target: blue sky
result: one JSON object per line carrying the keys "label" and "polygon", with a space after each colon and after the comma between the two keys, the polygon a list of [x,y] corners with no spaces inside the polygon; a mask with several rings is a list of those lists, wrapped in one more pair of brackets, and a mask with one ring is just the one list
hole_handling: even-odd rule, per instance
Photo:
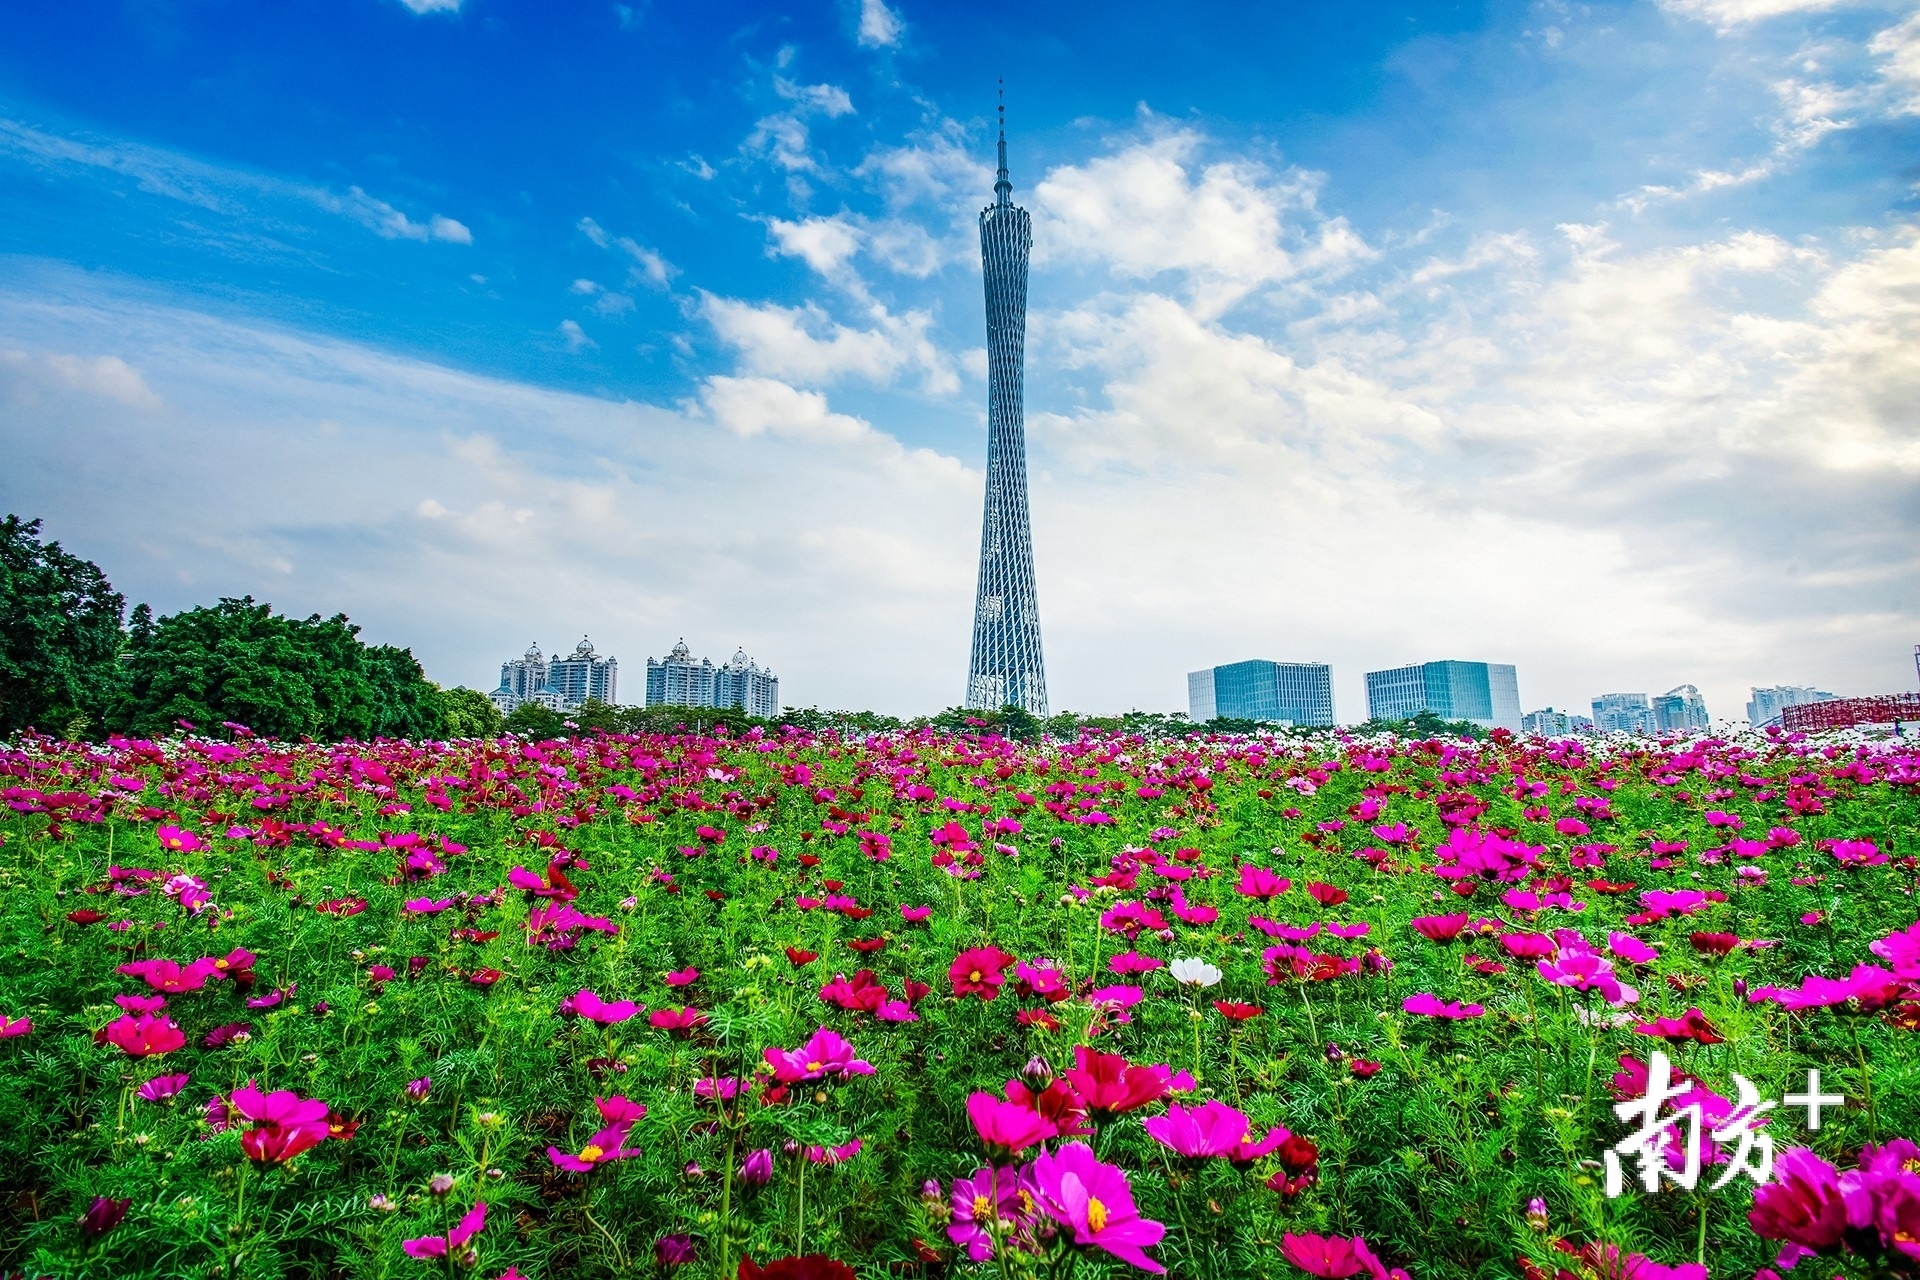
{"label": "blue sky", "polygon": [[916,711],[952,703],[963,685],[985,436],[976,210],[990,198],[994,83],[1005,78],[1016,194],[1037,221],[1028,384],[1041,602],[1056,706],[1178,708],[1187,668],[1252,656],[1333,661],[1342,718],[1361,718],[1364,669],[1445,655],[1517,662],[1528,708],[1693,681],[1730,717],[1751,684],[1812,683],[1849,693],[1909,688],[1920,619],[1914,540],[1920,449],[1920,5],[1908,0],[1671,0],[1593,4],[941,5],[858,0],[791,6],[336,0],[327,3],[76,4],[15,14],[0,45],[0,446],[0,496],[162,610],[245,592],[297,611],[348,611],[377,638],[411,645],[441,682],[490,686],[495,665],[535,637],[553,649],[587,632],[631,668],[681,637],[719,658],[741,643],[782,674],[786,701]]}

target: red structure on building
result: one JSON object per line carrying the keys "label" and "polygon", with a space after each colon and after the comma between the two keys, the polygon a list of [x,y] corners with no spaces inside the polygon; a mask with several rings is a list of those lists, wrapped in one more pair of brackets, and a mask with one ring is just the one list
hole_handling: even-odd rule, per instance
{"label": "red structure on building", "polygon": [[1856,726],[1920,721],[1920,694],[1903,694],[1847,698],[1802,704],[1785,708],[1782,712],[1782,727],[1788,731],[1812,731],[1847,728]]}

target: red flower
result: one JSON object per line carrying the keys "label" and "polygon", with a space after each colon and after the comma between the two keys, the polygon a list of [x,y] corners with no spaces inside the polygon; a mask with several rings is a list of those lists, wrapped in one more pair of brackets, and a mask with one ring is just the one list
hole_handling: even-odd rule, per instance
{"label": "red flower", "polygon": [[1689,934],[1689,942],[1698,951],[1705,955],[1726,956],[1740,944],[1736,934],[1701,931],[1695,931]]}
{"label": "red flower", "polygon": [[806,1255],[780,1258],[762,1267],[756,1264],[749,1258],[742,1258],[737,1269],[736,1280],[856,1280],[855,1272],[845,1264],[823,1255]]}
{"label": "red flower", "polygon": [[885,947],[887,941],[883,936],[873,938],[859,938],[849,940],[847,944],[850,949],[860,953],[870,953],[879,951]]}
{"label": "red flower", "polygon": [[503,975],[501,970],[484,967],[471,972],[467,975],[469,983],[483,987],[489,987],[498,981]]}
{"label": "red flower", "polygon": [[125,1014],[105,1027],[95,1036],[98,1043],[111,1043],[133,1057],[154,1056],[174,1051],[184,1046],[186,1037],[165,1014]]}
{"label": "red flower", "polygon": [[785,950],[790,963],[796,967],[802,967],[813,962],[818,959],[818,953],[789,946]]}
{"label": "red flower", "polygon": [[1016,957],[989,946],[965,950],[958,954],[950,966],[949,975],[956,999],[975,993],[985,1000],[995,999],[1004,980],[1002,970],[1016,962]]}
{"label": "red flower", "polygon": [[1079,1094],[1090,1112],[1112,1114],[1128,1112],[1165,1097],[1169,1091],[1170,1077],[1166,1067],[1127,1064],[1125,1057],[1098,1053],[1083,1046],[1075,1046],[1075,1066],[1064,1073],[1064,1077]]}
{"label": "red flower", "polygon": [[1322,882],[1314,881],[1307,884],[1307,891],[1315,900],[1328,907],[1335,906],[1345,903],[1349,896],[1347,890]]}
{"label": "red flower", "polygon": [[1231,1021],[1246,1021],[1259,1016],[1264,1012],[1260,1006],[1223,1000],[1213,1002],[1216,1009],[1221,1015]]}

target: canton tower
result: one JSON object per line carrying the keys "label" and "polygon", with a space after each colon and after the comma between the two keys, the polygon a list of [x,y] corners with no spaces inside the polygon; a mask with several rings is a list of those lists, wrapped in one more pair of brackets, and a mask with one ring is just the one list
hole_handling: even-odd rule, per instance
{"label": "canton tower", "polygon": [[1015,705],[1043,718],[1048,713],[1031,537],[1025,452],[1023,397],[1024,339],[1029,258],[1032,242],[1031,219],[1026,210],[1012,205],[1002,105],[999,131],[996,200],[980,214],[989,367],[988,443],[984,515],[967,696],[968,708],[990,710]]}

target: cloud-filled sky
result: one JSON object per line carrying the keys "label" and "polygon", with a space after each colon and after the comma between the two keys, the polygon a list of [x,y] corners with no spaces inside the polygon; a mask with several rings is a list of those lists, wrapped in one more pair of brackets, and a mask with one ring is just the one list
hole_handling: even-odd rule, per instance
{"label": "cloud-filled sky", "polygon": [[1364,671],[1444,656],[1516,663],[1526,709],[1697,683],[1717,718],[1740,717],[1749,686],[1796,682],[1857,694],[1913,688],[1920,584],[1920,0],[1680,0],[1214,5],[809,0],[793,6],[362,0],[139,6],[83,0],[16,12],[0,50],[0,507],[27,515],[161,612],[246,593],[295,613],[346,611],[372,640],[410,645],[437,681],[486,688],[529,641],[566,649],[584,633],[622,660],[624,700],[677,637],[719,661],[740,645],[780,674],[786,703],[919,713],[963,696],[986,448],[984,331],[975,215],[990,198],[996,80],[1005,79],[1014,197],[1035,216],[1026,400],[1040,603],[1054,709],[1184,709],[1186,670],[1251,657],[1332,662],[1340,718],[1364,718]]}

